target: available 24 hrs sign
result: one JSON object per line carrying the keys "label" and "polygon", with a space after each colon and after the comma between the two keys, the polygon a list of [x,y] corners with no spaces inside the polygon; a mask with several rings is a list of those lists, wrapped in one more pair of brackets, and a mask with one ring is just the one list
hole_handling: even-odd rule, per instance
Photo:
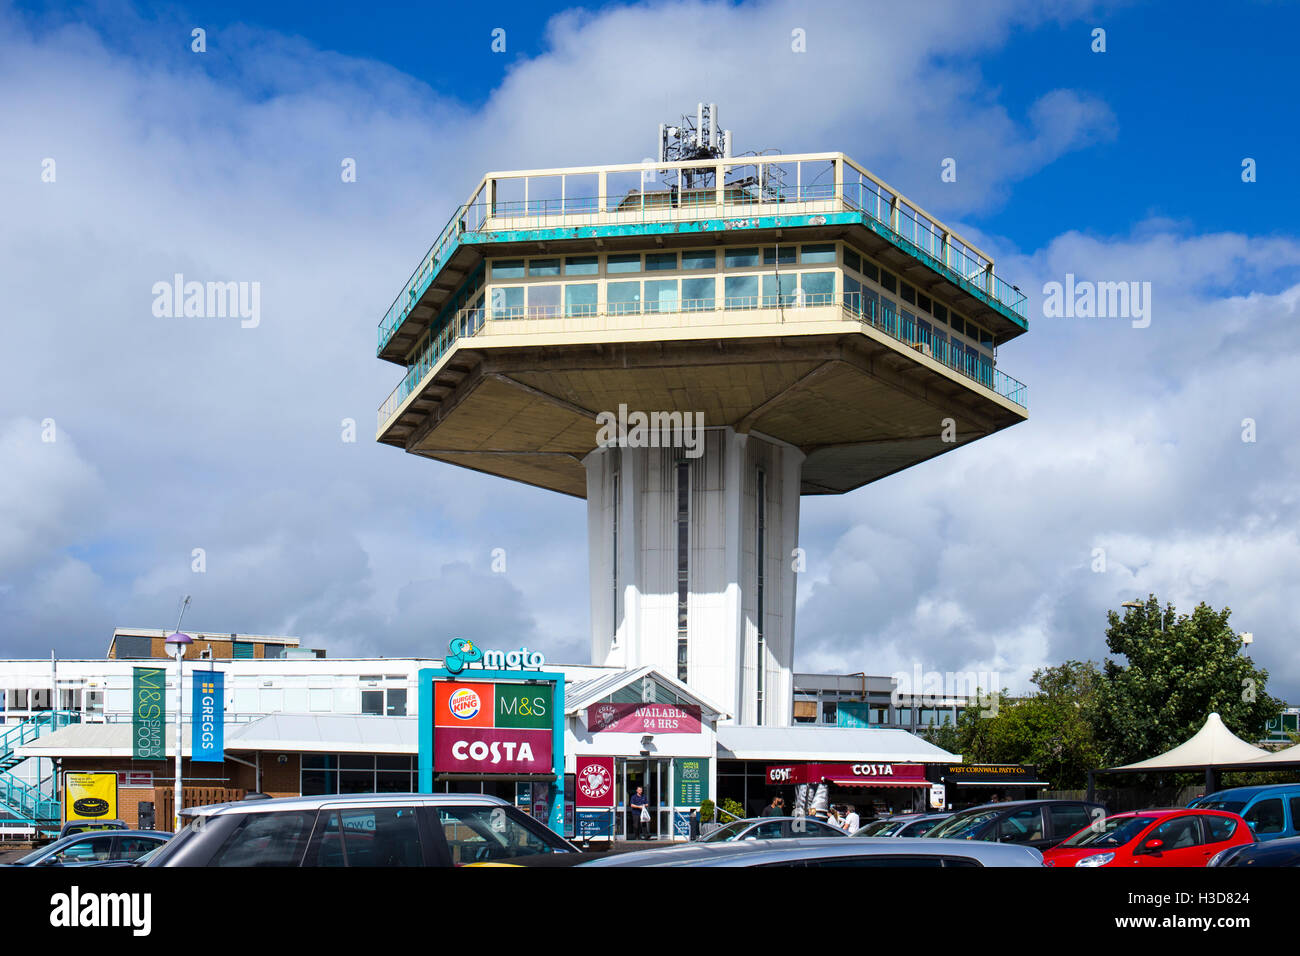
{"label": "available 24 hrs sign", "polygon": [[552,773],[553,688],[548,684],[517,684],[459,681],[439,681],[434,684],[434,768],[436,772],[479,773]]}

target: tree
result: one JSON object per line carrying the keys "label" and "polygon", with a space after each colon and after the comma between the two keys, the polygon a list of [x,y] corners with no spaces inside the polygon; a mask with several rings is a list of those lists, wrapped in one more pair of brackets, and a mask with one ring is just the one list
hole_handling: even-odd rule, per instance
{"label": "tree", "polygon": [[1242,641],[1228,624],[1230,608],[1217,611],[1202,602],[1188,615],[1176,616],[1172,603],[1162,610],[1155,595],[1150,595],[1144,605],[1127,609],[1122,619],[1116,611],[1108,611],[1107,648],[1124,659],[1124,664],[1107,658],[1096,691],[1095,729],[1106,764],[1125,764],[1158,755],[1185,741],[1201,728],[1210,713],[1218,713],[1229,730],[1251,743],[1263,737],[1268,719],[1277,715],[1282,704],[1265,693],[1268,671],[1256,667],[1242,651]]}

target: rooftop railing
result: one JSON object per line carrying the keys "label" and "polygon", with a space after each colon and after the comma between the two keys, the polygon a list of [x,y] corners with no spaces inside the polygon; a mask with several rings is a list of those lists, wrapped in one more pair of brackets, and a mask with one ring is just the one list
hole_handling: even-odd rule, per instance
{"label": "rooftop railing", "polygon": [[845,295],[788,293],[773,295],[608,304],[602,312],[596,306],[485,308],[463,309],[421,349],[407,373],[379,407],[377,425],[381,430],[459,340],[495,332],[562,331],[619,331],[662,328],[686,328],[692,325],[747,324],[751,320],[744,314],[760,310],[781,310],[781,321],[796,322],[850,319],[878,330],[980,384],[1023,408],[1027,408],[1027,386],[999,370],[987,355],[961,343],[953,343],[943,331],[884,300],[857,293]]}
{"label": "rooftop railing", "polygon": [[[482,181],[471,200],[457,208],[381,320],[377,333],[381,352],[440,269],[467,234],[588,226],[613,226],[713,219],[726,220],[726,229],[756,228],[764,216],[857,212],[879,232],[974,295],[1026,319],[1026,295],[994,273],[992,260],[864,170],[835,153],[808,159],[796,157],[746,157],[679,165],[678,174],[703,166],[736,177],[749,172],[737,182],[695,187],[666,187],[658,182],[658,165],[583,168],[549,173],[491,174]],[[629,177],[627,190],[612,190],[621,177]],[[530,183],[544,194],[529,195]],[[577,184],[578,195],[568,195],[569,187]],[[511,190],[523,193],[517,198],[507,195]]]}

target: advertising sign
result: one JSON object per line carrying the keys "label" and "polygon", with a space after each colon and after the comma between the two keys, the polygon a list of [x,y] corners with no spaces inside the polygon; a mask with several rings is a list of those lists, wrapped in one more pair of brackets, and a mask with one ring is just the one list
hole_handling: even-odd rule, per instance
{"label": "advertising sign", "polygon": [[128,789],[154,789],[154,774],[150,771],[118,771],[118,778],[119,788]]}
{"label": "advertising sign", "polygon": [[930,808],[941,810],[945,808],[946,796],[946,786],[940,782],[939,784],[933,784],[930,790]]}
{"label": "advertising sign", "polygon": [[614,833],[614,812],[610,810],[586,810],[580,809],[575,811],[575,839],[586,839],[604,837],[612,837]]}
{"label": "advertising sign", "polygon": [[575,805],[584,808],[614,808],[614,757],[595,757],[579,755],[576,762]]}
{"label": "advertising sign", "polygon": [[224,762],[224,673],[213,671],[196,671],[194,675],[191,757],[192,761],[209,762]]}
{"label": "advertising sign", "polygon": [[93,772],[85,773],[65,772],[63,778],[64,821],[85,820],[111,820],[117,818],[117,772]]}
{"label": "advertising sign", "polygon": [[478,682],[445,681],[434,684],[434,770],[440,772],[506,774],[513,773],[552,774],[552,687],[548,684],[524,685]]}
{"label": "advertising sign", "polygon": [[673,830],[674,836],[688,838],[690,837],[690,810],[675,810],[673,813]]}
{"label": "advertising sign", "polygon": [[675,795],[675,805],[681,807],[698,807],[708,795],[708,758],[675,758],[674,763]]}
{"label": "advertising sign", "polygon": [[701,709],[695,705],[676,705],[653,703],[601,703],[587,708],[586,719],[588,730],[592,733],[616,732],[620,733],[691,734],[701,733]]}
{"label": "advertising sign", "polygon": [[842,785],[879,786],[930,786],[925,779],[925,766],[920,764],[897,764],[870,762],[854,763],[811,763],[768,766],[766,775],[768,784],[776,785],[819,783],[827,779]]}
{"label": "advertising sign", "polygon": [[133,667],[132,709],[133,715],[132,758],[137,759],[165,759],[165,670],[161,668],[143,667]]}
{"label": "advertising sign", "polygon": [[837,707],[837,727],[866,728],[871,726],[869,722],[869,705],[865,702],[841,701]]}

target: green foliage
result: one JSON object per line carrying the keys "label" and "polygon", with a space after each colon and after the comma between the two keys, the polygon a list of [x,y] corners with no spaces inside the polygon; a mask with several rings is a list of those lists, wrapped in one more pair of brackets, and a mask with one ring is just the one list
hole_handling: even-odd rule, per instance
{"label": "green foliage", "polygon": [[[731,814],[738,818],[745,818],[744,806],[738,801],[730,798],[725,798],[720,802],[721,809]],[[724,818],[723,822],[728,822],[731,818]]]}
{"label": "green foliage", "polygon": [[702,822],[709,822],[713,820],[715,813],[715,804],[713,800],[706,798],[701,803],[699,810],[699,820]]}
{"label": "green foliage", "polygon": [[1242,641],[1228,624],[1231,609],[1216,610],[1201,602],[1190,615],[1177,616],[1171,604],[1162,610],[1155,596],[1151,594],[1142,607],[1127,609],[1122,619],[1115,611],[1108,612],[1107,649],[1125,659],[1123,664],[1107,658],[1096,692],[1095,728],[1105,763],[1113,766],[1153,757],[1185,741],[1201,728],[1210,713],[1217,712],[1229,730],[1251,743],[1263,737],[1267,721],[1277,715],[1282,703],[1264,692],[1268,674],[1242,653]]}

